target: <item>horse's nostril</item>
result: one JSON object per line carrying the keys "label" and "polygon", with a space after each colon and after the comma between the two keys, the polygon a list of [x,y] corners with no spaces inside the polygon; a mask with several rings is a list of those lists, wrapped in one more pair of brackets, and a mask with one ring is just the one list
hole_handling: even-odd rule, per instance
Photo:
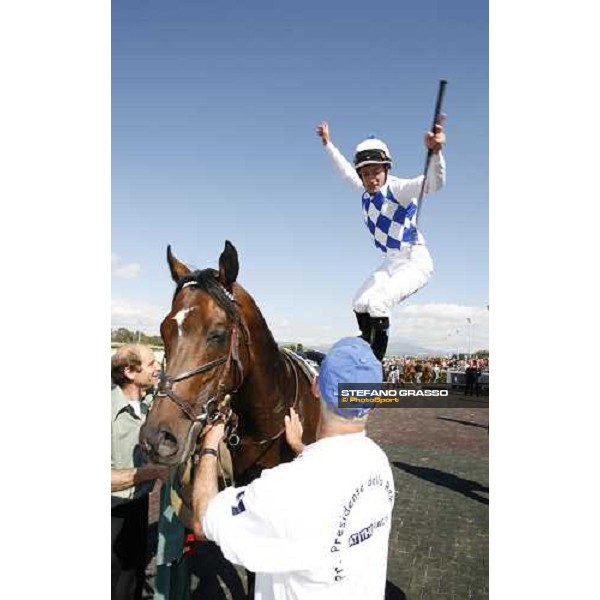
{"label": "horse's nostril", "polygon": [[157,451],[160,457],[168,457],[173,455],[177,452],[178,446],[177,439],[172,433],[165,429],[161,429],[159,432],[158,437]]}

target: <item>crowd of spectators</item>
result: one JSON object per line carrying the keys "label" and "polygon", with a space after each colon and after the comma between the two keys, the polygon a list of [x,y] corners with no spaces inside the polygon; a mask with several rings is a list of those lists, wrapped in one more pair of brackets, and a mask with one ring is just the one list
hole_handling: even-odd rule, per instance
{"label": "crowd of spectators", "polygon": [[447,371],[455,371],[467,374],[472,368],[481,373],[489,372],[489,357],[481,358],[434,357],[420,358],[408,356],[390,356],[383,360],[384,375],[385,381],[396,383],[437,383],[446,382]]}

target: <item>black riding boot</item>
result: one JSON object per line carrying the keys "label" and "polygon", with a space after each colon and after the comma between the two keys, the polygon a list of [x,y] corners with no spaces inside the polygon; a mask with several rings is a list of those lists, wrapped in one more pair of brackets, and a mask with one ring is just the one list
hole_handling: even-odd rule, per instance
{"label": "black riding boot", "polygon": [[361,313],[354,311],[357,319],[358,325],[361,331],[361,337],[370,344],[371,342],[371,316],[367,313]]}
{"label": "black riding boot", "polygon": [[388,341],[389,318],[385,317],[370,317],[371,334],[371,338],[369,341],[374,354],[378,360],[383,361],[387,349]]}

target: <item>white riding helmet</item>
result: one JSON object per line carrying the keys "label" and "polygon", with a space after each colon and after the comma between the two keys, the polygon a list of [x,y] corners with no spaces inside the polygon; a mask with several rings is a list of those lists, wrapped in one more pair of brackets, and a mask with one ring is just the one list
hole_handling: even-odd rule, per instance
{"label": "white riding helmet", "polygon": [[359,143],[355,151],[354,166],[357,170],[361,167],[370,164],[385,164],[391,167],[392,165],[392,159],[387,145],[382,141],[372,136]]}

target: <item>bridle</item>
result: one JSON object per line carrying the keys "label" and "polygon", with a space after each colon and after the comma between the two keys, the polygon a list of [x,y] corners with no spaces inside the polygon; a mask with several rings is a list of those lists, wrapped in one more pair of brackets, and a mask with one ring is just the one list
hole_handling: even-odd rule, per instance
{"label": "bridle", "polygon": [[[231,303],[233,323],[230,333],[230,342],[228,354],[217,359],[175,375],[166,375],[163,368],[156,396],[168,398],[175,403],[186,417],[192,422],[186,439],[186,449],[190,446],[200,430],[206,425],[221,421],[226,424],[226,439],[228,447],[235,448],[240,444],[241,440],[237,432],[238,426],[238,418],[231,406],[231,400],[243,382],[244,368],[240,358],[240,332],[241,330],[247,355],[249,355],[249,332],[239,312],[238,304],[234,295],[218,284],[219,289]],[[184,399],[173,390],[173,384],[216,369],[224,363],[225,367],[217,384],[216,391],[201,407],[197,415],[190,408],[197,400],[200,394],[192,401]],[[265,448],[259,458],[270,449],[271,445],[285,433],[285,427],[275,435],[255,442],[247,440],[243,443],[256,443]],[[284,356],[290,364],[295,376],[295,390],[292,407],[297,407],[299,396],[298,374],[291,358],[284,352]],[[177,291],[175,295],[184,287],[198,285],[195,280],[185,282]],[[230,372],[232,375],[230,385],[225,384]],[[207,289],[201,288],[216,300],[213,293]]]}
{"label": "bridle", "polygon": [[[183,413],[192,423],[190,434],[196,424],[205,425],[221,420],[227,424],[231,419],[232,411],[230,404],[231,396],[235,394],[243,381],[244,369],[240,358],[239,347],[239,333],[241,329],[247,349],[248,341],[248,334],[237,308],[237,303],[232,293],[222,288],[221,289],[233,304],[234,310],[233,314],[234,322],[230,332],[230,341],[228,354],[212,361],[173,376],[167,375],[163,369],[156,397],[167,397],[176,404]],[[216,387],[216,391],[207,401],[203,403],[197,415],[190,408],[195,402],[183,398],[172,389],[174,384],[215,369],[226,364]],[[239,435],[234,431],[229,433],[229,442],[233,447],[239,443]],[[182,288],[196,283],[193,281],[188,281]],[[231,382],[227,385],[226,380],[231,373]]]}

